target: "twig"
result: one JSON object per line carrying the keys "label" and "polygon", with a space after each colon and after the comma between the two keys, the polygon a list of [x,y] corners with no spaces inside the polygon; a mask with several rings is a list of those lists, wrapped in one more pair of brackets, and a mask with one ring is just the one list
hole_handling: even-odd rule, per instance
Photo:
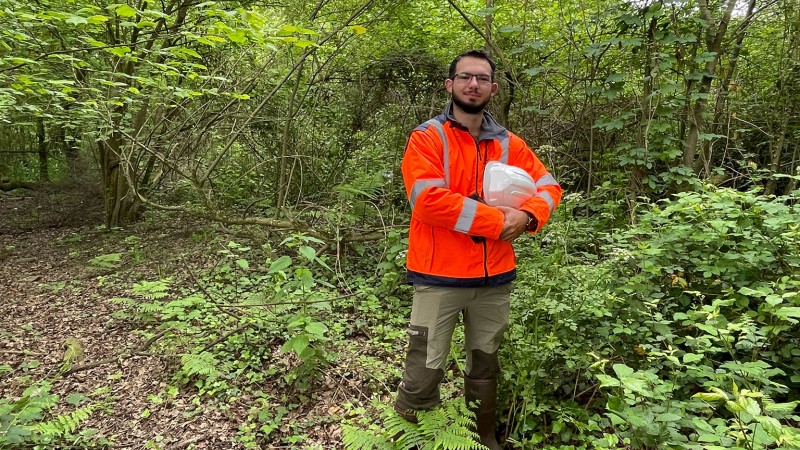
{"label": "twig", "polygon": [[181,261],[184,265],[184,268],[189,276],[198,288],[214,306],[222,312],[238,320],[242,318],[240,315],[234,312],[226,310],[221,308],[220,305],[211,295],[200,282],[198,278],[195,276],[186,260],[182,254],[180,256]]}
{"label": "twig", "polygon": [[0,350],[0,354],[20,355],[29,356],[39,356],[43,355],[43,353],[33,352],[25,350]]}
{"label": "twig", "polygon": [[208,344],[203,348],[202,352],[206,351],[210,349],[216,345],[221,343],[228,339],[231,336],[240,332],[253,325],[257,325],[259,324],[245,322],[235,329],[228,332]]}
{"label": "twig", "polygon": [[66,371],[61,375],[65,377],[81,371],[87,370],[115,362],[122,362],[144,352],[154,343],[172,329],[165,329],[150,338],[141,345],[135,348],[128,353],[122,352],[114,357],[108,358],[90,363],[74,367]]}
{"label": "twig", "polygon": [[208,434],[202,434],[187,439],[166,448],[169,450],[178,450],[186,447],[192,444],[206,439]]}
{"label": "twig", "polygon": [[299,305],[321,303],[329,302],[348,298],[353,296],[357,294],[357,291],[352,293],[343,295],[338,297],[326,299],[302,301],[277,302],[273,303],[257,304],[218,304],[219,307],[237,308],[260,307],[266,307],[284,305]]}

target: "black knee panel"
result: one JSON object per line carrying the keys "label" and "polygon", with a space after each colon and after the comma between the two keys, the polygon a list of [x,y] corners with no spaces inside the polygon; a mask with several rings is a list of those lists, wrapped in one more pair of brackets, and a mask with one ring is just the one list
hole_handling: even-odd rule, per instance
{"label": "black knee panel", "polygon": [[471,369],[467,376],[474,379],[495,379],[500,371],[499,359],[496,353],[487,353],[480,350],[473,350],[471,356]]}
{"label": "black knee panel", "polygon": [[444,369],[433,369],[426,367],[427,355],[427,342],[428,332],[427,327],[422,327],[411,325],[409,332],[409,346],[407,355],[405,373],[398,389],[397,406],[405,410],[421,410],[430,409],[440,403],[439,384],[444,376]]}

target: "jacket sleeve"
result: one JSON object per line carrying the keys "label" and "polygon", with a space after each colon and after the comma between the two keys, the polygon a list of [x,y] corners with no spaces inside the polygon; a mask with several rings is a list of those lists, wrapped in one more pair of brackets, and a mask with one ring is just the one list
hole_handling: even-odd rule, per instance
{"label": "jacket sleeve", "polygon": [[537,188],[537,194],[525,202],[519,209],[530,213],[538,220],[538,227],[533,233],[539,232],[549,219],[560,202],[562,194],[562,188],[531,149],[527,146],[521,138],[512,135],[511,139],[510,148],[517,151],[510,151],[510,164],[524,169],[532,176]]}
{"label": "jacket sleeve", "polygon": [[412,218],[428,225],[475,236],[481,236],[492,239],[498,239],[504,223],[504,215],[497,209],[453,191],[447,185],[443,156],[443,146],[440,139],[434,130],[429,128],[424,130],[415,130],[409,138],[401,166],[405,186],[412,210]]}

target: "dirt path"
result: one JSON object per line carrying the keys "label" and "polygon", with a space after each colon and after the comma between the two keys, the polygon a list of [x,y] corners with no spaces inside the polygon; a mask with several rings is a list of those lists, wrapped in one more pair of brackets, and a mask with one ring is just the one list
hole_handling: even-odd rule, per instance
{"label": "dirt path", "polygon": [[[71,408],[64,401],[70,394],[83,394],[100,406],[83,424],[85,428],[93,428],[115,448],[238,448],[232,439],[236,434],[236,420],[242,412],[204,409],[203,405],[190,404],[188,396],[179,393],[164,403],[153,403],[152,398],[164,399],[168,368],[174,361],[161,355],[137,356],[118,362],[104,364],[66,376],[60,374],[65,352],[70,347],[83,353],[72,367],[111,359],[143,343],[139,324],[115,317],[114,312],[120,308],[109,299],[127,295],[124,288],[139,280],[154,276],[156,271],[169,270],[170,258],[160,259],[151,253],[141,265],[125,263],[134,244],[140,253],[158,251],[168,255],[170,248],[192,249],[190,234],[179,222],[166,226],[149,242],[141,242],[142,229],[107,233],[85,222],[98,223],[97,211],[85,210],[82,216],[72,209],[81,205],[61,205],[62,214],[43,214],[41,197],[0,197],[0,315],[0,365],[8,368],[0,374],[0,398],[18,399],[26,388],[39,380],[50,380],[61,400],[55,410]],[[96,256],[123,251],[121,267],[113,271],[98,269],[91,262]],[[77,224],[68,221],[80,216]]]}

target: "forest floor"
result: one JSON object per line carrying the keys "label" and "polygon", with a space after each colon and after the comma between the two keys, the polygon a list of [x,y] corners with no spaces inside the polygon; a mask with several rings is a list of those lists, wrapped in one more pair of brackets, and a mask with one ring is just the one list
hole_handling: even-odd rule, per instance
{"label": "forest floor", "polygon": [[[100,439],[112,448],[139,449],[217,449],[244,448],[239,432],[253,406],[244,399],[228,402],[198,401],[197,391],[170,378],[180,357],[148,348],[141,322],[115,315],[120,306],[109,299],[130,296],[130,287],[136,282],[174,276],[178,285],[191,283],[182,267],[189,264],[197,271],[213,263],[214,253],[197,234],[208,233],[208,225],[175,219],[168,221],[143,221],[127,229],[108,232],[101,226],[102,214],[98,200],[91,207],[81,199],[99,198],[99,193],[72,195],[54,189],[46,192],[18,191],[8,194],[0,192],[0,300],[0,400],[18,401],[27,388],[43,380],[52,384],[52,390],[61,400],[52,413],[70,409],[64,398],[78,404],[85,398],[97,406],[80,427],[96,430],[95,443]],[[260,448],[341,448],[341,424],[337,417],[343,402],[352,397],[365,396],[357,381],[341,384],[333,371],[324,375],[315,390],[303,394],[307,404],[296,406],[284,416],[280,425],[303,423],[303,445],[259,443]],[[119,262],[109,265],[103,255],[124,254]],[[65,371],[65,352],[73,357],[72,372]],[[272,389],[265,381],[264,391]]]}

